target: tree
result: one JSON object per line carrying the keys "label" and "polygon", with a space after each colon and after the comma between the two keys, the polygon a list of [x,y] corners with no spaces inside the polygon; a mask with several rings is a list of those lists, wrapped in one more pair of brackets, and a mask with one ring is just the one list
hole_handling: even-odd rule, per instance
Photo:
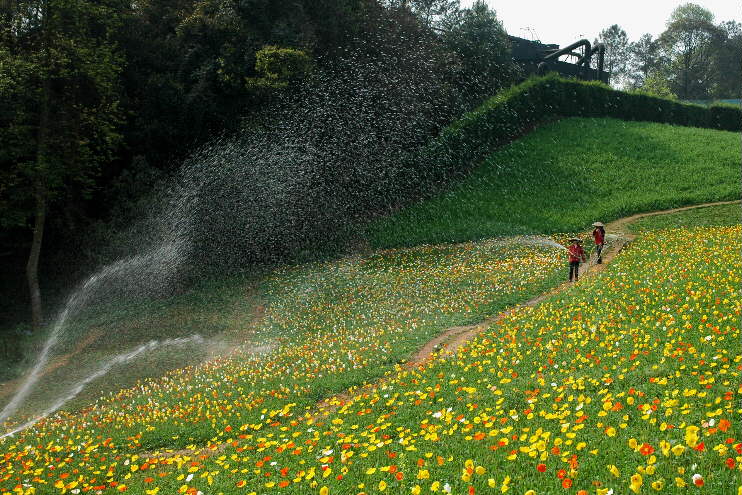
{"label": "tree", "polygon": [[626,72],[626,86],[630,89],[636,89],[642,87],[650,73],[656,69],[666,61],[661,55],[658,40],[653,40],[651,34],[645,33],[635,42],[630,43],[628,48],[629,56],[629,60]]}
{"label": "tree", "polygon": [[448,18],[458,13],[460,8],[460,0],[410,0],[410,5],[413,11],[423,22],[427,26],[436,29],[441,29],[440,24]]}
{"label": "tree", "polygon": [[30,292],[33,327],[38,330],[42,323],[42,304],[38,271],[45,226],[54,201],[65,196],[90,193],[101,164],[106,162],[119,141],[118,78],[122,62],[120,54],[112,39],[119,18],[120,6],[113,3],[87,0],[22,0],[6,6],[2,14],[6,21],[0,41],[0,102],[0,141],[5,147],[0,159],[3,171],[1,189],[5,189],[5,211],[0,219],[5,227],[33,222],[33,234],[26,269],[26,276]]}
{"label": "tree", "polygon": [[642,86],[635,91],[640,93],[674,100],[678,98],[672,91],[669,85],[666,75],[657,70],[649,72],[647,76],[644,80]]}
{"label": "tree", "polygon": [[713,25],[714,17],[712,13],[696,4],[688,3],[675,8],[668,21],[666,31],[661,34],[660,41],[670,61],[671,66],[670,75],[670,88],[682,99],[702,99],[708,97],[708,88],[711,76],[708,61],[711,51],[711,43],[718,29]]}
{"label": "tree", "polygon": [[605,68],[609,73],[609,82],[616,87],[626,75],[630,56],[628,38],[626,33],[619,25],[615,24],[600,32],[597,41],[604,44],[606,48],[605,55]]}
{"label": "tree", "polygon": [[740,98],[740,82],[742,78],[742,40],[742,24],[734,21],[727,21],[719,24],[711,43],[711,50],[709,63],[711,78],[708,91],[711,98],[720,99]]}
{"label": "tree", "polygon": [[491,10],[483,0],[477,0],[470,9],[463,10],[456,23],[452,24],[442,37],[444,44],[458,59],[458,68],[455,75],[455,85],[460,88],[469,107],[476,105],[484,98],[495,95],[500,89],[513,82],[517,71],[512,59],[508,37],[494,10]]}

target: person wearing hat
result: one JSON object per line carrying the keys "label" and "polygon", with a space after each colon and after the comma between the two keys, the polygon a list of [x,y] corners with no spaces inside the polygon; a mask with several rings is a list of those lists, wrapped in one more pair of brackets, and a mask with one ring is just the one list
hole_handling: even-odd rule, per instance
{"label": "person wearing hat", "polygon": [[582,247],[580,246],[581,240],[577,238],[572,238],[568,240],[572,244],[567,248],[570,268],[569,273],[569,282],[573,280],[577,281],[579,276],[579,269],[580,259],[584,262],[586,261],[586,256]]}
{"label": "person wearing hat", "polygon": [[595,243],[596,247],[597,259],[596,263],[601,264],[602,262],[602,258],[601,254],[604,246],[605,234],[604,224],[600,222],[594,222],[592,225],[595,227],[592,233]]}

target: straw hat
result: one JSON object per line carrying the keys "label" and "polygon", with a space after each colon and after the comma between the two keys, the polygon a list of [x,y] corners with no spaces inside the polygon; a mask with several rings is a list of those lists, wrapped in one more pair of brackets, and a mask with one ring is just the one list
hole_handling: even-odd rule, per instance
{"label": "straw hat", "polygon": [[591,225],[593,226],[598,227],[604,227],[604,225],[603,223],[598,221],[599,222],[595,222]]}
{"label": "straw hat", "polygon": [[569,242],[573,242],[575,241],[579,243],[583,242],[582,241],[581,239],[577,238],[571,238],[570,237]]}

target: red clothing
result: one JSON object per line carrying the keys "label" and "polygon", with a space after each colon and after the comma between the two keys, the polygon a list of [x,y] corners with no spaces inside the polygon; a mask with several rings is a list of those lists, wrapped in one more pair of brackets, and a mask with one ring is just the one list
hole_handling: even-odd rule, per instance
{"label": "red clothing", "polygon": [[592,233],[596,245],[602,245],[604,242],[604,232],[601,228],[596,228]]}
{"label": "red clothing", "polygon": [[578,262],[586,259],[585,253],[582,247],[578,245],[573,244],[568,247],[569,262]]}

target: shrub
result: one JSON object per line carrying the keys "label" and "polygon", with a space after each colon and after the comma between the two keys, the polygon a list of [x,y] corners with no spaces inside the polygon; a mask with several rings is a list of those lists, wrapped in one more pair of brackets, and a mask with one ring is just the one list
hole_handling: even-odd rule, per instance
{"label": "shrub", "polygon": [[478,108],[464,115],[442,131],[438,138],[427,145],[410,160],[417,172],[417,177],[427,179],[428,184],[436,183],[461,173],[491,153],[496,147],[514,139],[537,123],[560,116],[569,117],[612,117],[626,120],[656,122],[677,125],[735,131],[742,131],[742,111],[737,107],[730,105],[714,105],[708,108],[699,105],[683,103],[642,93],[616,91],[601,82],[588,82],[562,78],[553,73],[545,76],[531,78],[520,84],[505,90],[486,101]]}

